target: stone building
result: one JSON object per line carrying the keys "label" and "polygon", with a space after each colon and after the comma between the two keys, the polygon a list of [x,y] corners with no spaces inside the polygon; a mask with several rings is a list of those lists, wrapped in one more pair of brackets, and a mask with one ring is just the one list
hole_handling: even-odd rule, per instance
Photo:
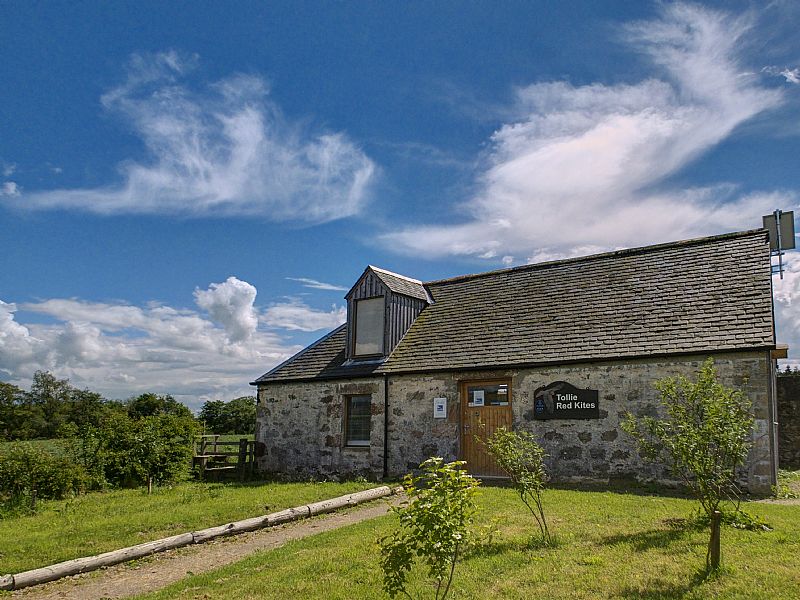
{"label": "stone building", "polygon": [[610,480],[622,477],[665,482],[670,476],[660,467],[643,463],[620,425],[626,410],[638,415],[660,414],[660,397],[653,385],[657,379],[681,374],[693,378],[706,358],[713,355],[722,383],[743,390],[752,402],[755,416],[753,447],[743,479],[752,492],[766,492],[775,481],[777,465],[775,367],[771,352],[775,347],[769,243],[762,229],[506,269],[425,283],[370,266],[347,294],[347,322],[252,383],[258,387],[257,453],[260,470],[296,474],[362,474],[376,478],[402,475],[432,455],[466,460],[470,471],[483,477],[500,475],[475,438],[501,426],[532,432],[547,451],[549,472],[557,480]]}

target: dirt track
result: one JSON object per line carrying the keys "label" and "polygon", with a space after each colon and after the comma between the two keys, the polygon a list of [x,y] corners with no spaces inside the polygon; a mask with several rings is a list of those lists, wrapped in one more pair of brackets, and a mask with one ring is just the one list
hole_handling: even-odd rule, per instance
{"label": "dirt track", "polygon": [[290,541],[352,524],[386,514],[390,503],[400,501],[396,496],[391,501],[377,500],[365,506],[257,531],[211,542],[164,552],[130,564],[122,564],[94,572],[74,576],[50,583],[13,592],[10,597],[28,600],[100,600],[124,598],[160,589],[189,575],[201,573],[238,561],[257,551],[276,548]]}

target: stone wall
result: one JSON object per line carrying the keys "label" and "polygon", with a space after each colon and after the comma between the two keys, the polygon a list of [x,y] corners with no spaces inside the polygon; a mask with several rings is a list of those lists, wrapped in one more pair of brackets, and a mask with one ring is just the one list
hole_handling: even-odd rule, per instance
{"label": "stone wall", "polygon": [[800,469],[800,376],[780,376],[777,380],[777,396],[779,467],[789,469]]}
{"label": "stone wall", "polygon": [[[260,387],[258,393],[257,420],[255,436],[257,466],[262,472],[288,474],[292,476],[347,476],[360,475],[376,479],[383,474],[383,433],[384,427],[383,378],[366,379],[317,382],[272,384]],[[344,407],[346,395],[368,394],[372,396],[371,445],[363,447],[348,447],[344,445]]]}
{"label": "stone wall", "polygon": [[[541,368],[440,373],[420,375],[392,375],[389,380],[389,436],[388,472],[396,477],[416,468],[425,459],[435,454],[451,461],[459,458],[460,434],[460,381],[510,378],[512,392],[513,428],[532,432],[548,452],[548,471],[558,481],[607,481],[619,478],[668,482],[669,474],[661,467],[641,462],[630,438],[619,427],[626,410],[638,415],[661,415],[660,398],[653,385],[657,379],[682,374],[694,378],[705,357],[620,361]],[[324,473],[371,471],[373,476],[381,477],[383,465],[383,380],[371,380],[269,385],[259,391],[259,421],[256,440],[266,445],[258,464],[265,470],[297,470]],[[753,403],[756,420],[754,445],[743,481],[752,492],[768,492],[773,482],[769,429],[770,418],[769,397],[771,366],[767,353],[732,353],[716,356],[716,365],[724,384],[742,389]],[[556,381],[565,381],[577,387],[599,390],[600,419],[535,421],[533,414],[533,391]],[[344,395],[351,393],[373,393],[372,445],[368,451],[341,447]],[[447,419],[433,419],[433,398],[447,397]]]}

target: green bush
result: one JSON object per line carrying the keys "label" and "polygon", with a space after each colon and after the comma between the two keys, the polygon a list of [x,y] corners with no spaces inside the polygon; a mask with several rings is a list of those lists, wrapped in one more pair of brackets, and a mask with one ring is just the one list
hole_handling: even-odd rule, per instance
{"label": "green bush", "polygon": [[[645,416],[638,419],[629,413],[621,427],[636,440],[640,453],[644,460],[666,464],[680,477],[698,500],[709,523],[713,522],[713,515],[717,510],[725,514],[724,503],[733,503],[733,513],[739,512],[740,491],[736,479],[737,469],[745,463],[751,444],[754,421],[750,402],[742,392],[724,386],[718,382],[713,360],[709,358],[703,363],[695,383],[682,376],[658,380],[654,385],[660,393],[667,418],[661,419]],[[712,532],[707,559],[707,568],[711,567],[710,556],[714,536]],[[740,519],[749,528],[745,516]]]}
{"label": "green bush", "polygon": [[87,481],[87,473],[82,467],[64,456],[57,456],[40,447],[25,443],[14,443],[0,448],[0,495],[4,502],[14,502],[24,497],[30,497],[35,490],[36,498],[49,499],[60,499],[83,490]]}
{"label": "green bush", "polygon": [[675,475],[679,476],[700,502],[703,510],[709,517],[727,500],[738,504],[740,493],[736,480],[736,469],[744,464],[750,447],[754,422],[750,403],[741,391],[725,387],[718,382],[713,360],[709,357],[703,365],[695,383],[682,376],[658,380],[655,385],[662,397],[662,404],[667,414],[667,419],[657,419],[646,416],[637,419],[629,413],[622,425],[623,429],[635,438],[643,459],[668,465]]}
{"label": "green bush", "polygon": [[76,461],[84,467],[94,488],[109,485],[119,487],[133,487],[145,484],[162,484],[176,481],[187,475],[192,454],[194,437],[197,432],[197,423],[193,418],[166,413],[157,414],[140,418],[132,418],[123,412],[109,416],[100,428],[88,427],[80,431],[74,431],[71,440],[71,450]]}
{"label": "green bush", "polygon": [[407,576],[417,557],[427,566],[429,577],[435,581],[435,599],[443,600],[449,591],[459,554],[468,543],[474,514],[476,510],[474,496],[479,482],[463,470],[464,461],[457,461],[445,464],[441,457],[432,457],[421,464],[423,472],[419,477],[406,476],[404,483],[406,493],[412,500],[408,507],[392,509],[400,518],[400,529],[380,540],[381,552],[381,566],[384,574],[383,587],[392,599],[400,593],[410,597],[405,588]]}
{"label": "green bush", "polygon": [[545,452],[530,433],[523,431],[511,431],[501,426],[483,442],[500,467],[508,476],[513,487],[538,524],[543,542],[547,545],[552,545],[553,541],[546,520],[542,500],[542,493],[548,480],[544,464]]}

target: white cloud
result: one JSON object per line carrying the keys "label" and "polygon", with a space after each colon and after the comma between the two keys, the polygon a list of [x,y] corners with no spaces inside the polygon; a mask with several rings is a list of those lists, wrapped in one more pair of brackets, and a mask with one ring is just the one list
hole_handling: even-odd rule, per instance
{"label": "white cloud", "polygon": [[105,214],[170,214],[192,216],[253,215],[272,220],[318,223],[358,214],[365,205],[376,170],[374,163],[343,133],[313,132],[285,118],[276,103],[270,100],[267,85],[259,76],[234,75],[195,92],[183,83],[198,57],[183,57],[174,52],[153,55],[134,55],[126,82],[101,97],[105,109],[127,121],[146,147],[150,158],[147,162],[126,161],[118,166],[123,182],[99,188],[50,190],[25,193],[14,204],[29,209],[70,208]]}
{"label": "white cloud", "polygon": [[316,289],[331,291],[348,291],[349,288],[344,287],[307,278],[286,277],[287,280],[295,281],[301,283],[306,287]]}
{"label": "white cloud", "polygon": [[263,320],[268,326],[292,330],[305,331],[330,330],[342,324],[346,319],[346,308],[333,305],[329,312],[314,309],[299,301],[277,304],[270,307],[264,312]]}
{"label": "white cloud", "polygon": [[257,313],[253,307],[256,295],[256,288],[250,284],[230,276],[224,283],[212,284],[207,291],[196,289],[194,293],[196,301],[199,307],[205,309],[213,319],[223,325],[231,341],[237,342],[246,340],[252,336],[256,330],[258,323]]}
{"label": "white cloud", "polygon": [[0,196],[5,196],[14,197],[19,196],[21,192],[19,187],[17,183],[12,181],[5,181],[0,189]]}
{"label": "white cloud", "polygon": [[[5,379],[26,386],[36,369],[50,370],[60,377],[69,377],[75,385],[92,389],[111,397],[126,397],[146,391],[173,394],[197,410],[204,400],[234,397],[254,392],[248,382],[301,349],[285,335],[258,328],[255,304],[256,288],[250,284],[232,277],[223,282],[210,285],[208,289],[194,291],[198,307],[210,315],[211,320],[198,310],[176,308],[153,302],[144,307],[118,303],[89,302],[77,299],[53,299],[17,305],[0,301],[0,375]],[[45,315],[50,322],[20,322],[17,316],[19,312]]]}
{"label": "white cloud", "polygon": [[2,175],[5,177],[10,177],[15,173],[17,166],[15,163],[7,163],[1,160],[0,161],[0,165],[2,169]]}
{"label": "white cloud", "polygon": [[474,196],[458,208],[469,217],[459,224],[417,226],[384,235],[384,240],[411,253],[428,256],[467,255],[489,258],[505,255],[526,255],[532,260],[650,243],[760,226],[760,215],[796,202],[796,196],[788,191],[739,196],[735,186],[726,183],[702,188],[679,189],[664,183],[667,178],[726,137],[747,120],[782,103],[781,91],[760,87],[757,78],[740,65],[737,51],[749,29],[748,20],[694,6],[672,4],[663,7],[660,19],[628,25],[623,32],[625,41],[651,61],[661,76],[630,84],[576,86],[563,82],[537,83],[516,90],[516,118],[494,132]]}
{"label": "white cloud", "polygon": [[770,75],[783,77],[787,83],[796,84],[800,84],[800,68],[781,68],[773,66],[763,67],[762,71]]}
{"label": "white cloud", "polygon": [[784,257],[785,270],[783,279],[773,277],[773,285],[775,305],[776,331],[778,343],[787,343],[789,347],[789,362],[794,365],[800,365],[800,254],[795,251],[788,251]]}

